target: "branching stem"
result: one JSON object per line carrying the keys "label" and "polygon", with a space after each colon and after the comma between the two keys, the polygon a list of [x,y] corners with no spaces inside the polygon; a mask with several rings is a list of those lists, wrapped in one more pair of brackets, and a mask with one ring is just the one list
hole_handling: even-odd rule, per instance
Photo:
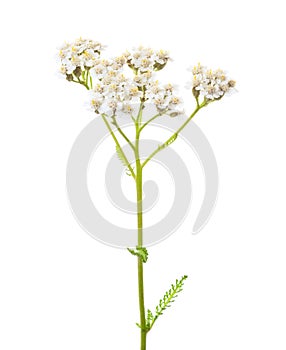
{"label": "branching stem", "polygon": [[112,117],[112,122],[116,127],[118,131],[121,135],[127,142],[133,150],[134,151],[135,151],[135,147],[134,145],[127,136],[122,130],[118,124],[118,123],[115,116]]}
{"label": "branching stem", "polygon": [[132,168],[128,160],[119,143],[114,133],[107,120],[105,115],[103,114],[101,114],[101,116],[111,135],[116,145],[120,150],[122,154],[122,156],[133,178],[136,180],[136,176],[133,169]]}
{"label": "branching stem", "polygon": [[148,156],[142,164],[142,168],[159,152],[168,146],[176,137],[185,127],[197,113],[201,108],[205,106],[205,102],[204,102],[200,105],[198,105],[194,111],[188,118],[177,130],[177,131],[155,150]]}

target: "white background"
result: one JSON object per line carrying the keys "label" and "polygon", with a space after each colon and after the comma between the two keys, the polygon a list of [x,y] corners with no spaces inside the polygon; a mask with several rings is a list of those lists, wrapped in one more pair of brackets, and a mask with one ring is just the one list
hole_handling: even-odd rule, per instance
{"label": "white background", "polygon": [[[148,307],[153,307],[172,281],[183,274],[189,275],[184,292],[153,329],[148,339],[148,350],[167,349],[222,350],[237,349],[284,350],[286,346],[285,329],[286,324],[285,185],[285,52],[285,14],[282,1],[177,1],[170,3],[163,1],[75,1],[43,2],[28,0],[5,3],[2,8],[1,33],[1,113],[0,144],[1,156],[0,335],[0,350],[67,350],[116,349],[133,350],[139,348],[139,332],[134,322],[138,321],[136,274],[136,260],[124,251],[111,248],[91,239],[79,226],[71,214],[65,192],[65,167],[72,142],[93,116],[84,109],[85,91],[55,77],[57,66],[54,58],[57,46],[67,39],[73,39],[81,35],[100,41],[118,53],[139,43],[169,50],[174,60],[166,72],[174,82],[183,86],[188,77],[185,68],[199,61],[208,65],[227,69],[237,82],[238,94],[209,106],[195,120],[211,143],[216,155],[220,172],[220,192],[215,212],[205,229],[197,236],[190,235],[192,218],[187,220],[177,233],[161,244],[150,249],[150,260],[146,267],[146,299]],[[187,110],[194,102],[187,92],[183,92]]]}

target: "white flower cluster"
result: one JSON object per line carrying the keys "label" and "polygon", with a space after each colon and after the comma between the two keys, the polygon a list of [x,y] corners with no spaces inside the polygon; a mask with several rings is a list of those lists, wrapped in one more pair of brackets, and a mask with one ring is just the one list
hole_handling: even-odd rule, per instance
{"label": "white flower cluster", "polygon": [[128,78],[123,73],[123,67],[126,62],[125,56],[115,58],[114,60],[105,60],[107,59],[98,60],[97,65],[91,70],[94,74],[95,80],[94,79],[95,84],[91,90],[91,105],[96,113],[112,116],[119,111],[132,114],[133,110],[132,104],[140,103],[143,93],[138,87],[135,82]]}
{"label": "white flower cluster", "polygon": [[192,87],[194,96],[197,98],[201,96],[208,100],[216,100],[222,98],[225,94],[230,92],[234,90],[235,85],[235,81],[230,79],[227,75],[226,72],[220,69],[212,70],[198,64],[199,65],[192,67],[193,81],[187,85],[188,87]]}
{"label": "white flower cluster", "polygon": [[130,54],[128,51],[125,55],[126,55],[128,65],[137,72],[141,73],[161,70],[167,63],[170,57],[168,52],[164,50],[155,51],[150,48],[146,48],[141,45]]}
{"label": "white flower cluster", "polygon": [[174,86],[172,84],[168,84],[160,87],[159,81],[151,81],[146,87],[146,96],[150,103],[154,104],[159,112],[168,111],[168,115],[175,116],[178,114],[183,113],[179,109],[182,103],[181,99],[173,94],[174,90]]}
{"label": "white flower cluster", "polygon": [[[141,47],[132,54],[128,52],[112,60],[98,59],[91,72],[94,77],[94,85],[91,91],[91,106],[96,113],[111,116],[120,113],[126,113],[132,116],[142,101],[151,103],[157,107],[158,113],[163,114],[168,114],[171,116],[175,116],[181,113],[178,109],[181,103],[180,99],[173,95],[174,87],[170,84],[161,87],[158,82],[153,79],[153,72],[162,68],[167,63],[168,57],[166,51],[158,51],[154,53],[151,49],[146,49]],[[134,74],[129,75],[124,74],[124,70],[127,66],[131,67]]]}
{"label": "white flower cluster", "polygon": [[80,38],[72,43],[65,43],[65,45],[60,48],[59,52],[59,56],[61,60],[61,66],[60,70],[62,74],[66,75],[68,79],[72,79],[72,74],[75,74],[75,76],[79,76],[83,70],[88,69],[95,66],[99,57],[101,51],[103,47],[99,42],[95,42],[91,40],[87,40]]}

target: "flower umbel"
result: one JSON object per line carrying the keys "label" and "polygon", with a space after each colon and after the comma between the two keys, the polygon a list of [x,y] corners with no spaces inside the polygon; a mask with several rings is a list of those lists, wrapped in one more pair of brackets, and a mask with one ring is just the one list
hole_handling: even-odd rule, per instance
{"label": "flower umbel", "polygon": [[80,78],[85,71],[87,71],[96,64],[103,46],[98,42],[92,40],[88,40],[80,38],[71,43],[66,42],[60,49],[58,54],[60,58],[61,62],[60,72],[66,76],[67,80],[80,82]]}
{"label": "flower umbel", "polygon": [[202,67],[200,63],[191,69],[193,76],[192,82],[189,82],[187,86],[192,88],[195,98],[203,97],[207,103],[212,101],[221,99],[225,94],[231,93],[234,89],[236,82],[228,77],[226,72],[220,69],[214,70],[208,68],[203,65]]}
{"label": "flower umbel", "polygon": [[[160,85],[154,76],[156,71],[161,70],[166,64],[169,58],[167,51],[162,50],[156,51],[149,48],[140,47],[131,53],[126,52],[122,55],[109,60],[105,59],[96,59],[93,65],[90,69],[90,75],[93,79],[93,86],[88,86],[91,90],[91,105],[97,114],[104,114],[109,117],[114,116],[119,113],[127,114],[132,116],[134,112],[132,105],[143,103],[150,103],[156,107],[159,114],[165,114],[173,116],[182,113],[181,108],[182,101],[174,93],[175,90],[172,84]],[[89,85],[88,80],[85,84]]]}

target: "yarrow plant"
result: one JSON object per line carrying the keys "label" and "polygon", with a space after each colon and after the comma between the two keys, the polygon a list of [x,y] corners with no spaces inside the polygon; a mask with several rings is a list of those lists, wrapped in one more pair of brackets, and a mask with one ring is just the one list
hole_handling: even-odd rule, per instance
{"label": "yarrow plant", "polygon": [[[178,135],[201,109],[231,93],[235,90],[235,81],[229,78],[222,69],[213,70],[199,64],[190,68],[192,79],[186,86],[191,89],[196,102],[195,109],[172,136],[154,150],[149,156],[144,159],[140,156],[140,138],[142,130],[159,116],[175,117],[183,113],[182,100],[176,95],[176,90],[172,84],[161,84],[156,78],[156,74],[165,67],[170,59],[169,52],[162,50],[153,50],[142,46],[113,58],[102,58],[103,45],[95,41],[81,38],[72,43],[66,43],[59,49],[59,56],[61,64],[60,72],[67,80],[84,86],[90,94],[89,107],[94,113],[102,119],[115,143],[118,156],[134,180],[137,196],[137,246],[128,248],[129,252],[137,258],[138,272],[138,287],[140,320],[137,324],[140,330],[140,350],[146,350],[146,339],[157,320],[174,301],[183,288],[184,283],[187,278],[186,274],[175,282],[159,302],[154,311],[145,308],[144,293],[144,265],[148,259],[148,251],[144,245],[143,224],[143,211],[142,196],[143,170],[146,165],[156,154],[172,144],[176,139]],[[130,118],[134,125],[135,131],[135,140],[130,140],[118,124],[118,116]],[[129,161],[120,143],[112,124],[134,153],[135,159],[134,167]],[[156,108],[156,113],[148,120],[144,119],[144,109],[148,103]]]}

